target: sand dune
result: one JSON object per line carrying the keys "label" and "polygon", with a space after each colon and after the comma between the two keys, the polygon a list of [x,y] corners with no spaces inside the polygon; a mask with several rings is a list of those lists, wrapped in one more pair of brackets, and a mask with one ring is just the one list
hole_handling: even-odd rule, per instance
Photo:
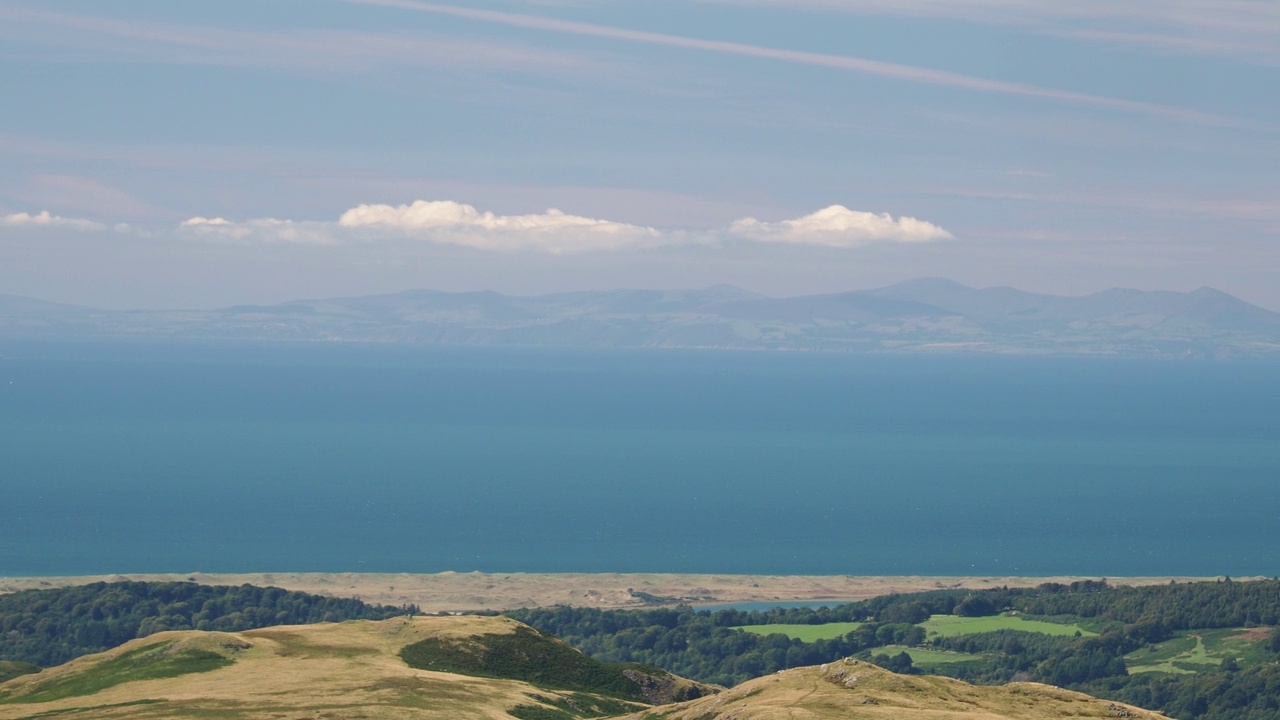
{"label": "sand dune", "polygon": [[[1071,582],[1082,577],[995,577],[873,576],[798,576],[718,574],[532,573],[288,573],[219,574],[198,572],[187,574],[130,574],[68,577],[22,577],[0,578],[0,593],[35,588],[65,587],[103,581],[192,581],[212,585],[253,584],[341,597],[357,597],[368,602],[395,605],[416,604],[426,612],[496,610],[563,605],[606,608],[633,608],[656,604],[686,602],[695,605],[750,602],[831,600],[850,601],[892,593],[951,588],[1031,587],[1044,582]],[[1208,578],[1166,577],[1109,578],[1112,584],[1144,585],[1209,579]]]}

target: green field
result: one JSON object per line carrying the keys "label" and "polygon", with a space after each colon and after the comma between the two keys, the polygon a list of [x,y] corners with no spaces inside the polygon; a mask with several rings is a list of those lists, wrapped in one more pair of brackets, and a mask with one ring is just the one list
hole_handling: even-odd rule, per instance
{"label": "green field", "polygon": [[1217,664],[1208,655],[1202,640],[1199,636],[1187,636],[1173,639],[1131,654],[1125,657],[1130,673],[1153,672],[1188,674],[1211,669]]}
{"label": "green field", "polygon": [[142,680],[170,678],[188,674],[208,672],[234,664],[234,660],[215,652],[196,647],[181,647],[170,641],[131,650],[99,662],[90,673],[65,673],[37,686],[34,692],[14,696],[8,691],[0,691],[0,704],[17,703],[37,703],[71,697],[90,695],[121,684]]}
{"label": "green field", "polygon": [[1244,628],[1188,631],[1162,643],[1135,651],[1124,657],[1131,673],[1156,672],[1186,674],[1216,669],[1226,657],[1232,657],[1243,667],[1266,661],[1259,637],[1250,637]]}
{"label": "green field", "polygon": [[742,626],[736,628],[760,635],[781,634],[807,642],[841,637],[857,628],[863,624],[858,622],[842,622],[813,625],[805,624],[777,624]]}
{"label": "green field", "polygon": [[887,646],[873,650],[874,654],[884,653],[892,656],[905,651],[912,659],[914,665],[918,667],[926,667],[971,661],[982,660],[984,656],[955,652],[950,652],[900,646]]}
{"label": "green field", "polygon": [[[984,617],[967,617],[943,615],[936,615],[921,624],[929,637],[947,637],[1009,629],[1063,636],[1074,635],[1078,632],[1085,636],[1093,636],[1097,634],[1084,629],[1078,625],[1055,623],[1025,619],[1019,616],[1007,615]],[[765,635],[777,633],[808,642],[841,637],[863,624],[854,621],[813,625],[803,624],[777,624],[742,626],[738,628],[756,634]]]}
{"label": "green field", "polygon": [[929,637],[948,637],[1003,630],[1015,630],[1061,636],[1071,636],[1078,632],[1084,636],[1094,636],[1096,633],[1083,629],[1079,625],[1054,623],[1034,620],[1028,620],[1016,615],[1003,614],[998,616],[976,617],[966,617],[950,615],[936,615],[921,624]]}

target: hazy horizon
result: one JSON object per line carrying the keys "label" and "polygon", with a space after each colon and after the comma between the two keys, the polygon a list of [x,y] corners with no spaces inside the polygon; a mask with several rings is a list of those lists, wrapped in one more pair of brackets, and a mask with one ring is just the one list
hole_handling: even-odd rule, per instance
{"label": "hazy horizon", "polygon": [[[97,310],[118,311],[137,310],[141,311],[218,310],[242,306],[266,306],[296,302],[317,301],[415,293],[475,294],[492,293],[515,298],[533,298],[557,294],[641,292],[683,292],[707,290],[723,287],[735,289],[770,299],[788,299],[848,293],[852,294],[870,292],[923,281],[938,281],[955,283],[970,290],[1010,290],[1057,298],[1082,298],[1118,290],[1138,290],[1145,292],[1185,294],[1203,290],[1225,292],[1218,288],[1202,286],[1181,290],[1166,288],[1151,288],[1144,290],[1129,287],[1111,286],[1084,293],[1054,293],[1009,285],[972,286],[944,277],[915,277],[888,284],[819,292],[802,292],[787,294],[770,293],[730,283],[719,283],[701,286],[661,287],[615,286],[568,288],[544,292],[505,292],[483,286],[466,290],[446,290],[435,287],[411,287],[368,293],[307,297],[294,297],[272,302],[232,302],[221,305],[158,306],[150,307],[132,305],[116,306],[102,304],[94,305],[71,302],[55,297],[0,293],[0,297],[12,297]],[[1250,302],[1246,298],[1224,293],[1270,312],[1280,313],[1280,306],[1272,307]]]}
{"label": "hazy horizon", "polygon": [[0,119],[0,292],[98,307],[207,307],[394,292],[413,288],[529,294],[608,288],[694,288],[726,283],[777,297],[878,287],[917,277],[949,277],[970,286],[1010,286],[1048,294],[1081,295],[1113,287],[1183,291],[1210,286],[1264,307],[1280,309],[1280,171],[1280,6],[1250,2],[1134,4],[967,0],[952,3],[719,0],[548,3],[532,0],[483,0],[457,5],[394,0],[187,3],[2,0],[0,9],[0,90],[9,98]]}

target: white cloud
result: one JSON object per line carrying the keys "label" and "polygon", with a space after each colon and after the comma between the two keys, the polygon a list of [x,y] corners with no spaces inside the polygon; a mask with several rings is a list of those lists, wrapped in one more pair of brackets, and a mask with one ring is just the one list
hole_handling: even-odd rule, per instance
{"label": "white cloud", "polygon": [[875,242],[919,243],[954,238],[951,233],[934,224],[905,216],[895,219],[890,215],[851,210],[841,205],[833,205],[800,218],[771,223],[747,217],[736,221],[730,227],[730,234],[764,242],[822,245],[836,247],[854,247]]}
{"label": "white cloud", "polygon": [[194,217],[182,223],[178,231],[187,238],[246,244],[338,245],[411,244],[457,245],[488,251],[530,251],[561,255],[670,246],[715,244],[719,238],[747,239],[759,242],[851,248],[875,242],[918,243],[952,238],[951,233],[934,224],[913,218],[854,211],[837,204],[803,217],[771,223],[747,217],[717,230],[666,230],[568,214],[553,208],[537,214],[501,215],[458,202],[420,200],[407,205],[363,204],[342,213],[336,221],[299,221],[268,218],[236,222],[219,217]]}
{"label": "white cloud", "polygon": [[235,225],[222,217],[208,218],[198,216],[188,219],[182,223],[182,227],[197,228],[222,228]]}
{"label": "white cloud", "polygon": [[15,213],[0,217],[0,224],[11,226],[63,227],[81,230],[100,230],[104,228],[102,224],[82,219],[67,218],[51,214],[46,210],[34,215],[24,212]]}
{"label": "white cloud", "polygon": [[196,216],[181,223],[180,231],[186,235],[208,240],[234,241],[244,243],[266,243],[308,245],[332,245],[341,242],[331,231],[331,223],[284,220],[270,218],[250,220],[242,223],[232,222],[220,217],[209,218]]}
{"label": "white cloud", "polygon": [[530,249],[558,253],[616,249],[669,242],[671,238],[652,228],[578,216],[551,209],[539,214],[503,215],[479,211],[473,206],[450,201],[419,201],[407,205],[361,205],[346,212],[339,218],[338,226],[351,230],[361,230],[374,234],[396,233],[409,237],[486,249]]}

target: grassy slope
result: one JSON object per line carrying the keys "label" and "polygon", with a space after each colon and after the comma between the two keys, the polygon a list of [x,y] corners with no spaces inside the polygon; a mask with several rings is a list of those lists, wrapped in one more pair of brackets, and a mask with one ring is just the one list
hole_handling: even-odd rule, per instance
{"label": "grassy slope", "polygon": [[[504,718],[512,708],[523,707],[526,718],[570,718],[563,708],[581,707],[592,699],[581,694],[556,692],[517,681],[471,677],[411,669],[397,655],[406,646],[432,638],[454,639],[509,633],[525,626],[504,618],[464,617],[421,618],[280,627],[230,634],[191,632],[165,633],[131,642],[109,652],[77,659],[65,665],[14,679],[0,686],[11,702],[0,704],[0,720],[76,713],[77,718],[136,718],[140,720],[232,717],[253,720],[284,717],[475,718]],[[154,671],[175,656],[173,648],[215,651],[225,642],[239,646],[225,652],[232,661],[216,669],[158,678]],[[104,686],[89,693],[68,695],[66,689],[88,690],[96,683]],[[150,658],[156,662],[138,664],[139,658]],[[130,675],[122,678],[120,668],[128,668]],[[39,702],[12,702],[22,698]]]}
{"label": "grassy slope", "polygon": [[207,636],[167,640],[146,644],[113,654],[92,664],[92,672],[71,672],[31,678],[29,682],[0,687],[0,704],[29,704],[90,695],[121,684],[145,680],[180,677],[184,675],[207,672],[234,664],[234,653],[245,648],[244,644],[220,633]]}
{"label": "grassy slope", "polygon": [[1053,720],[1124,717],[1151,720],[1165,718],[1159,714],[1043,685],[1022,682],[1000,687],[979,687],[941,677],[895,675],[865,662],[847,660],[818,667],[793,669],[745,683],[719,695],[629,716],[626,720],[771,720],[779,718],[890,720]]}
{"label": "grassy slope", "polygon": [[543,688],[591,693],[626,701],[661,703],[703,696],[710,689],[658,669],[633,663],[604,663],[587,656],[560,640],[528,627],[520,626],[512,632],[477,635],[465,638],[428,638],[406,646],[398,654],[412,668],[482,677],[520,680]]}
{"label": "grassy slope", "polygon": [[40,667],[26,663],[0,660],[0,683],[19,676],[32,673],[39,672]]}
{"label": "grassy slope", "polygon": [[[407,647],[430,640],[463,647],[479,638],[519,634],[525,626],[501,617],[442,617],[271,628],[234,634],[188,632],[166,633],[131,642],[114,650],[0,684],[9,699],[23,698],[42,701],[0,704],[0,720],[69,716],[87,720],[125,718],[142,720],[216,718],[259,720],[309,717],[422,718],[563,720],[622,709],[597,695],[543,688],[513,680],[474,677],[409,668],[398,655]],[[1045,686],[976,687],[944,678],[894,675],[864,662],[844,661],[817,668],[801,668],[754,680],[718,696],[647,709],[629,717],[711,720],[730,717],[746,720],[801,716],[816,720],[854,718],[909,720],[1046,720],[1117,717],[1118,705]],[[199,665],[206,652],[230,661],[212,669]],[[85,690],[97,681],[103,687],[87,694],[60,693],[70,687]],[[1134,711],[1133,718],[1160,718],[1157,714]],[[164,677],[177,663],[184,674]],[[120,682],[101,682],[108,675]]]}

